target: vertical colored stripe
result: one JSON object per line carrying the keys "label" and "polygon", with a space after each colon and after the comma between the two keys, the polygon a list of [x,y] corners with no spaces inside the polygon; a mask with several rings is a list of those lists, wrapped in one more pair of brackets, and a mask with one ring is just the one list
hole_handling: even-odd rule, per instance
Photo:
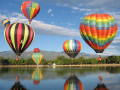
{"label": "vertical colored stripe", "polygon": [[25,26],[26,25],[22,24],[22,32],[21,39],[20,43],[19,52],[22,53],[21,50],[22,52],[22,46],[24,38],[25,28]]}
{"label": "vertical colored stripe", "polygon": [[16,24],[13,24],[12,28],[11,26],[10,34],[12,43],[15,49],[16,49],[15,44],[15,29],[14,29],[16,26]]}
{"label": "vertical colored stripe", "polygon": [[9,46],[13,49],[12,45],[11,44],[11,39],[10,41],[9,36],[8,32],[9,34],[9,29],[11,26],[11,25],[7,27],[4,32],[4,36]]}
{"label": "vertical colored stripe", "polygon": [[22,34],[22,25],[21,22],[18,26],[17,33],[17,47],[19,51],[20,47],[20,46]]}
{"label": "vertical colored stripe", "polygon": [[22,46],[22,50],[23,48],[25,45],[25,44],[27,41],[29,33],[29,30],[27,29],[29,29],[27,25],[24,24],[25,28],[24,38]]}
{"label": "vertical colored stripe", "polygon": [[34,33],[31,27],[27,26],[29,27],[30,35],[28,42],[25,47],[24,49],[25,49],[31,44],[33,37]]}

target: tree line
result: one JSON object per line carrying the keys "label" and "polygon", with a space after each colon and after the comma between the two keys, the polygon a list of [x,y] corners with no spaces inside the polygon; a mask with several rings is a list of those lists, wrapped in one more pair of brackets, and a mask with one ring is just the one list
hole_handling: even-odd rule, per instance
{"label": "tree line", "polygon": [[[102,58],[102,59],[99,63],[97,59],[98,58],[90,58],[86,59],[83,57],[76,58],[73,60],[69,58],[65,58],[64,56],[59,56],[54,59],[52,60],[47,60],[43,58],[40,64],[41,65],[52,65],[54,63],[58,65],[73,65],[88,64],[114,64],[112,63],[117,64],[119,64],[120,62],[120,56],[110,56]],[[36,65],[34,61],[33,62],[32,58],[24,59],[25,58],[20,58],[19,62],[18,60],[17,62],[16,59],[7,58],[1,57],[0,58],[0,65]]]}

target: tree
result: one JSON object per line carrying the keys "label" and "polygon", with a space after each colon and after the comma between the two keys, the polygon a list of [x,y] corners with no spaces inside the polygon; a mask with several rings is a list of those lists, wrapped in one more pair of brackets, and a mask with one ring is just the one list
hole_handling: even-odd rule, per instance
{"label": "tree", "polygon": [[41,65],[45,65],[48,64],[46,60],[46,59],[43,58],[41,62],[40,63]]}
{"label": "tree", "polygon": [[4,65],[9,65],[9,63],[8,59],[3,59],[2,61],[1,59],[1,64]]}

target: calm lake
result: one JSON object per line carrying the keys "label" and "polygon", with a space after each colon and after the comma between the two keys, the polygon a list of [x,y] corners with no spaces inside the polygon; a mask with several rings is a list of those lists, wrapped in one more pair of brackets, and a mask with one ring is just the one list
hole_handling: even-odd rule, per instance
{"label": "calm lake", "polygon": [[102,90],[120,90],[120,67],[58,67],[50,66],[52,67],[48,67],[30,68],[16,68],[18,67],[12,68],[0,68],[0,90],[95,90],[93,89]]}

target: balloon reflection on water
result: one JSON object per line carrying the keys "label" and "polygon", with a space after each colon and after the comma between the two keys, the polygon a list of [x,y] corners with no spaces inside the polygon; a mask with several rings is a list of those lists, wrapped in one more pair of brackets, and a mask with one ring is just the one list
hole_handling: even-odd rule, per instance
{"label": "balloon reflection on water", "polygon": [[19,78],[20,77],[16,76],[16,80],[15,83],[10,90],[28,90],[20,83]]}
{"label": "balloon reflection on water", "polygon": [[32,77],[34,85],[37,85],[41,82],[39,81],[43,79],[43,75],[41,70],[38,68],[37,68],[33,71],[32,76]]}
{"label": "balloon reflection on water", "polygon": [[74,75],[71,75],[66,81],[64,85],[64,90],[83,90],[83,85],[81,81]]}
{"label": "balloon reflection on water", "polygon": [[106,86],[102,81],[103,80],[102,76],[97,77],[99,78],[100,83],[98,84],[97,85],[95,89],[93,90],[109,90]]}

